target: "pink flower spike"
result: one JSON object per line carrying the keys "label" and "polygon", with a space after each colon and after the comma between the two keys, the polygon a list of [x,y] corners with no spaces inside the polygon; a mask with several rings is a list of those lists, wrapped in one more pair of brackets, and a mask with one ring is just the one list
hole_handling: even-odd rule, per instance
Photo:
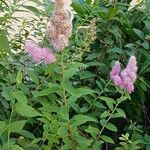
{"label": "pink flower spike", "polygon": [[123,89],[127,91],[131,94],[134,90],[134,82],[136,81],[137,75],[136,76],[137,72],[137,68],[138,70],[136,58],[135,56],[131,56],[126,67],[122,72],[121,70],[120,63],[118,62],[116,62],[110,74],[111,79],[114,83],[117,87],[118,86]]}
{"label": "pink flower spike", "polygon": [[124,88],[124,84],[123,81],[119,75],[113,76],[113,77],[112,81],[113,80],[115,85],[121,87],[119,88]]}
{"label": "pink flower spike", "polygon": [[110,76],[113,81],[114,76],[119,75],[121,71],[121,66],[119,61],[116,61],[110,73]]}
{"label": "pink flower spike", "polygon": [[56,62],[56,58],[54,54],[53,54],[49,48],[43,48],[43,49],[45,52],[45,56],[43,60],[44,63],[47,64]]}

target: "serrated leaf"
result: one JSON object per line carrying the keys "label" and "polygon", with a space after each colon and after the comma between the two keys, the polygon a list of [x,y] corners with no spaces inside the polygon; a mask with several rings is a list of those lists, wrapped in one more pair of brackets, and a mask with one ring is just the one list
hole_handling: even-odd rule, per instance
{"label": "serrated leaf", "polygon": [[94,93],[94,91],[90,89],[86,88],[77,88],[76,90],[75,88],[72,94],[79,97],[90,94]]}
{"label": "serrated leaf", "polygon": [[109,143],[114,144],[114,140],[113,142],[112,138],[109,137],[104,135],[101,135],[101,139],[106,142]]}
{"label": "serrated leaf", "polygon": [[99,132],[99,129],[91,126],[89,126],[88,129],[84,130],[87,132],[91,134],[94,139],[96,139]]}
{"label": "serrated leaf", "polygon": [[14,92],[13,93],[13,94],[17,101],[21,103],[27,104],[27,99],[23,92],[21,91],[16,91]]}
{"label": "serrated leaf", "polygon": [[64,71],[64,80],[70,79],[72,76],[76,74],[79,70],[77,67],[73,67],[75,68],[71,68],[69,69]]}
{"label": "serrated leaf", "polygon": [[83,124],[87,122],[97,122],[97,120],[89,116],[85,115],[76,115],[71,119],[73,122],[72,126],[76,127]]}
{"label": "serrated leaf", "polygon": [[74,95],[72,96],[70,96],[67,101],[69,106],[70,105],[71,105],[76,102],[79,97]]}
{"label": "serrated leaf", "polygon": [[2,86],[3,88],[2,95],[7,101],[11,101],[15,98],[13,96],[11,87],[5,87],[7,86],[3,84]]}
{"label": "serrated leaf", "polygon": [[33,82],[37,84],[39,84],[39,79],[34,70],[29,69],[28,68],[27,73],[30,77],[32,81]]}
{"label": "serrated leaf", "polygon": [[61,88],[60,90],[60,87],[50,87],[52,88],[48,88],[40,91],[33,91],[32,93],[35,98],[49,95],[50,94],[60,92]]}
{"label": "serrated leaf", "polygon": [[27,117],[34,117],[41,116],[41,114],[32,107],[19,102],[15,104],[15,111],[21,115]]}
{"label": "serrated leaf", "polygon": [[16,133],[17,133],[17,132],[22,130],[26,122],[26,120],[23,120],[19,121],[13,122],[8,125],[8,130],[7,128],[8,132],[13,133],[11,132]]}
{"label": "serrated leaf", "polygon": [[60,109],[60,114],[65,121],[69,121],[69,110],[68,106],[61,106]]}

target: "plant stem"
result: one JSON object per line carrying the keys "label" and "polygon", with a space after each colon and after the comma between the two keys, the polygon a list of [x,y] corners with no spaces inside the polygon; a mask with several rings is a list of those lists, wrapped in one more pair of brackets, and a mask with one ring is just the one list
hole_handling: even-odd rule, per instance
{"label": "plant stem", "polygon": [[86,112],[86,113],[90,110],[93,105],[101,95],[105,90],[108,86],[110,84],[111,80],[108,81],[108,82],[99,94],[91,104]]}
{"label": "plant stem", "polygon": [[[120,103],[121,102],[117,102],[115,107],[112,112],[103,126],[98,135],[95,141],[99,141],[98,140],[100,137],[107,124],[112,117],[112,116],[116,110],[118,106]],[[125,94],[123,92],[120,98]]]}
{"label": "plant stem", "polygon": [[97,142],[100,137],[107,124],[116,110],[119,104],[118,102],[110,115],[102,128],[99,133],[96,139]]}
{"label": "plant stem", "polygon": [[[13,102],[12,109],[9,120],[8,125],[12,124],[11,123],[14,110],[14,104]],[[8,142],[7,140],[8,144],[8,150],[10,149],[10,133],[8,128]]]}
{"label": "plant stem", "polygon": [[65,70],[63,56],[63,51],[62,54],[61,60],[62,72],[62,86],[61,84],[62,88],[63,96],[63,101],[64,105],[67,105],[66,93],[65,95],[66,92],[64,86],[64,72]]}

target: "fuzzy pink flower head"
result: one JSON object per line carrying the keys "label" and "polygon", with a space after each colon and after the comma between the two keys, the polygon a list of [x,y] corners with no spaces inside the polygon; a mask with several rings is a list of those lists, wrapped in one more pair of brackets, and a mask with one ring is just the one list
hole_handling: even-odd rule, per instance
{"label": "fuzzy pink flower head", "polygon": [[122,72],[121,70],[120,63],[118,62],[116,62],[110,74],[111,78],[111,79],[114,83],[114,84],[127,91],[130,93],[132,93],[134,90],[134,82],[136,81],[137,75],[136,76],[137,72],[137,63],[136,58],[135,56],[131,56],[126,67]]}
{"label": "fuzzy pink flower head", "polygon": [[58,36],[58,38],[52,41],[52,46],[53,44],[54,49],[60,52],[61,51],[66,47],[67,47],[69,43],[68,38],[66,38],[66,36],[61,34],[61,35]]}
{"label": "fuzzy pink flower head", "polygon": [[137,77],[136,75],[138,67],[137,68],[137,64],[136,57],[135,56],[131,56],[128,62],[126,69],[126,71],[128,75],[132,81],[133,82],[135,82]]}
{"label": "fuzzy pink flower head", "polygon": [[115,78],[113,77],[120,74],[121,70],[121,66],[119,61],[116,61],[110,73],[110,75],[111,79]]}
{"label": "fuzzy pink flower head", "polygon": [[114,75],[112,79],[115,85],[121,87],[119,88],[124,88],[124,83],[121,77],[119,76],[121,75],[116,75],[115,77]]}
{"label": "fuzzy pink flower head", "polygon": [[55,56],[49,48],[42,48],[40,47],[35,43],[31,41],[27,41],[25,44],[25,48],[26,50],[31,56],[34,62],[38,63],[43,62],[46,64],[53,63],[57,60],[56,59]]}
{"label": "fuzzy pink flower head", "polygon": [[35,61],[36,63],[40,63],[41,61],[40,49],[39,48],[37,44],[31,41],[27,41],[25,44],[25,49],[29,54],[32,58],[34,62]]}
{"label": "fuzzy pink flower head", "polygon": [[56,62],[56,58],[54,54],[53,54],[49,48],[43,48],[43,49],[45,52],[45,57],[43,58],[43,62],[46,64],[52,63]]}

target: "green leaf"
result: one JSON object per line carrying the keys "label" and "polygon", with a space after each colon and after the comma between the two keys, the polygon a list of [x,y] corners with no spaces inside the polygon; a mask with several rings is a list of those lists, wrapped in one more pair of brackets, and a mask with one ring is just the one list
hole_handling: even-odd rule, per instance
{"label": "green leaf", "polygon": [[134,28],[133,30],[140,39],[143,40],[145,39],[145,35],[144,34],[141,30]]}
{"label": "green leaf", "polygon": [[64,120],[65,118],[65,121],[69,121],[69,110],[68,106],[61,106],[60,109],[60,115],[61,115]]}
{"label": "green leaf", "polygon": [[117,7],[112,7],[110,10],[108,17],[108,19],[111,19],[116,16],[118,11]]}
{"label": "green leaf", "polygon": [[18,145],[11,145],[10,150],[24,150]]}
{"label": "green leaf", "polygon": [[94,91],[90,89],[86,88],[77,88],[76,90],[75,88],[72,94],[79,97],[90,94],[94,93]]}
{"label": "green leaf", "polygon": [[4,30],[0,30],[0,51],[7,52],[9,52],[10,48],[9,47],[9,43],[8,39],[6,35],[6,32]]}
{"label": "green leaf", "polygon": [[41,114],[32,107],[19,102],[15,104],[15,111],[21,115],[27,117],[34,117],[41,116]]}
{"label": "green leaf", "polygon": [[121,117],[126,118],[126,114],[125,113],[122,109],[118,108],[116,110]]}
{"label": "green leaf", "polygon": [[64,71],[64,80],[70,79],[72,76],[76,74],[79,70],[77,67],[73,67],[75,68],[71,68],[69,69]]}
{"label": "green leaf", "polygon": [[127,100],[128,99],[129,99],[128,95],[126,96],[122,96],[121,98],[117,99],[117,101],[119,104]]}
{"label": "green leaf", "polygon": [[115,125],[111,123],[107,123],[106,128],[111,131],[117,132],[117,127]]}
{"label": "green leaf", "polygon": [[5,133],[6,128],[5,130],[6,127],[6,123],[4,121],[0,121],[0,136],[4,131]]}
{"label": "green leaf", "polygon": [[96,139],[99,132],[99,129],[91,126],[89,126],[88,129],[84,130],[89,133],[90,133],[93,138]]}
{"label": "green leaf", "polygon": [[2,95],[7,101],[11,101],[14,100],[14,97],[12,93],[12,88],[10,87],[5,87],[7,86],[3,84],[2,86],[3,88]]}
{"label": "green leaf", "polygon": [[104,111],[101,115],[100,117],[103,118],[110,116],[110,112],[108,111]]}
{"label": "green leaf", "polygon": [[13,94],[17,101],[24,104],[27,104],[27,99],[23,92],[21,91],[16,91],[14,92],[13,93]]}
{"label": "green leaf", "polygon": [[145,41],[144,42],[143,44],[142,42],[142,46],[147,50],[149,50],[150,46],[149,47],[149,42]]}
{"label": "green leaf", "polygon": [[13,122],[8,125],[8,132],[10,133],[14,132],[12,133],[17,133],[17,132],[22,130],[26,122],[26,120],[23,120],[19,121]]}
{"label": "green leaf", "polygon": [[97,122],[97,120],[89,116],[85,115],[76,115],[71,119],[73,123],[72,126],[76,127],[83,124],[87,122]]}
{"label": "green leaf", "polygon": [[101,96],[100,99],[106,102],[107,106],[111,109],[109,110],[113,110],[114,108],[113,104],[116,104],[116,101],[114,99],[107,97]]}
{"label": "green leaf", "polygon": [[56,93],[61,91],[61,88],[59,87],[50,87],[52,88],[48,88],[38,92],[39,91],[33,91],[32,93],[35,98],[49,95],[53,93]]}
{"label": "green leaf", "polygon": [[37,84],[39,84],[39,79],[34,70],[29,69],[28,68],[27,73],[30,77],[32,81],[33,82]]}
{"label": "green leaf", "polygon": [[71,5],[76,12],[81,16],[84,16],[85,13],[87,13],[87,11],[85,7],[85,1],[83,0],[73,0],[72,3],[72,5]]}
{"label": "green leaf", "polygon": [[22,130],[19,132],[18,133],[29,139],[35,139],[35,136],[31,133],[30,132],[25,130]]}
{"label": "green leaf", "polygon": [[113,142],[112,138],[109,137],[104,135],[101,135],[101,139],[106,142],[109,143],[114,144],[114,140]]}
{"label": "green leaf", "polygon": [[79,97],[74,95],[70,97],[69,97],[67,101],[69,106],[70,105],[71,105],[76,102]]}
{"label": "green leaf", "polygon": [[16,79],[18,84],[22,83],[23,75],[21,70],[19,70],[17,74],[17,75]]}
{"label": "green leaf", "polygon": [[108,97],[100,96],[100,99],[108,103],[116,104],[116,101],[113,99]]}
{"label": "green leaf", "polygon": [[0,12],[3,12],[3,8],[0,4]]}
{"label": "green leaf", "polygon": [[114,48],[109,49],[108,48],[107,53],[113,52],[114,53],[124,54],[124,51],[120,48],[116,47]]}

